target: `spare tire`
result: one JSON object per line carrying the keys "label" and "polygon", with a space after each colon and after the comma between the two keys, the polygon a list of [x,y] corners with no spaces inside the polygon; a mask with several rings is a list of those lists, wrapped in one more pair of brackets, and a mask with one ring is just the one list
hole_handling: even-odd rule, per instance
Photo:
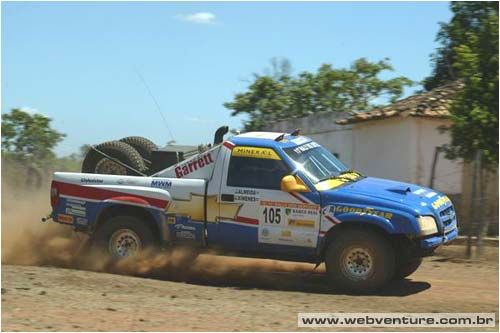
{"label": "spare tire", "polygon": [[151,162],[152,154],[152,150],[154,150],[158,148],[156,144],[150,140],[146,138],[138,136],[131,136],[123,138],[120,141],[128,144],[134,148],[141,155],[143,159],[148,160],[146,161]]}
{"label": "spare tire", "polygon": [[95,146],[95,149],[90,149],[85,158],[82,165],[82,172],[85,173],[111,174],[120,175],[140,175],[140,174],[113,161],[107,158],[98,152],[99,151],[111,157],[116,159],[134,169],[140,172],[144,172],[147,168],[140,154],[131,146],[125,142],[115,141],[108,141]]}

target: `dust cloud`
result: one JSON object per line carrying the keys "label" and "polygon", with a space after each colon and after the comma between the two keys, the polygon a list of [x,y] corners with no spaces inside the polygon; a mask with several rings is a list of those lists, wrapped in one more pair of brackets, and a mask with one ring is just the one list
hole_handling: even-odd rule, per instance
{"label": "dust cloud", "polygon": [[[49,200],[50,186],[48,181],[44,181],[40,189],[30,190],[17,186],[11,186],[2,173],[2,230],[1,234],[2,246],[2,264],[20,265],[51,266],[120,274],[167,280],[220,285],[249,286],[276,286],[279,275],[292,273],[294,282],[312,274],[314,266],[309,264],[285,262],[274,260],[242,258],[223,256],[218,253],[206,253],[198,254],[194,249],[179,247],[161,251],[146,250],[135,256],[116,262],[108,261],[105,256],[86,246],[87,236],[82,233],[76,233],[69,227],[51,222],[42,223],[40,219],[51,211]],[[320,273],[325,270],[321,267],[313,272]]]}

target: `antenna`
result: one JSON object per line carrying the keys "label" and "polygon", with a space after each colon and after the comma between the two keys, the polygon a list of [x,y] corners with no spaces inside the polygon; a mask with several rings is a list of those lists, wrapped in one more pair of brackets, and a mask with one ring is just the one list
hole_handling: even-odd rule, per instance
{"label": "antenna", "polygon": [[149,94],[153,101],[156,106],[157,110],[159,113],[167,130],[168,131],[171,138],[171,141],[175,142],[175,140],[171,130],[168,125],[167,121],[161,109],[159,104],[152,93],[151,90],[146,82],[144,78],[138,70],[136,68],[136,72]]}

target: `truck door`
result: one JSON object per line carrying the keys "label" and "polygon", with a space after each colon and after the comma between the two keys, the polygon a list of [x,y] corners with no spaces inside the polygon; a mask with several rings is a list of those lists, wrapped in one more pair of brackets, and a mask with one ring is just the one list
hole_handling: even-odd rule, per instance
{"label": "truck door", "polygon": [[285,176],[291,174],[291,169],[272,148],[237,146],[231,150],[230,157],[225,159],[219,200],[220,204],[218,230],[220,243],[228,247],[248,250],[267,251],[289,251],[289,246],[315,248],[317,244],[320,216],[319,195],[315,193],[308,193],[311,200],[299,194],[281,191],[281,179]]}

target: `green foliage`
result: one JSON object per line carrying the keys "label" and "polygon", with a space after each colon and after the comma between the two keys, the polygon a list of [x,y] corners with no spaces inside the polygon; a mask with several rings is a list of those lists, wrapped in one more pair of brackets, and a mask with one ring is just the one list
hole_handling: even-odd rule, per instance
{"label": "green foliage", "polygon": [[51,119],[41,114],[32,114],[20,109],[14,109],[9,113],[2,114],[1,134],[2,146],[2,155],[32,164],[39,165],[43,162],[54,158],[53,148],[65,137],[65,135],[51,128],[50,125]]}
{"label": "green foliage", "polygon": [[375,100],[382,97],[386,97],[392,102],[401,96],[405,87],[414,84],[411,80],[405,77],[397,77],[385,80],[378,77],[384,71],[394,71],[387,58],[377,62],[371,62],[364,58],[356,60],[349,68],[334,69],[331,64],[323,64],[316,73],[303,72],[294,77],[290,74],[291,68],[288,60],[283,60],[280,65],[274,58],[272,63],[273,71],[265,75],[254,75],[254,80],[249,86],[246,92],[236,94],[233,101],[224,103],[224,107],[234,111],[230,115],[247,114],[249,119],[245,123],[245,131],[261,129],[270,122],[291,117],[301,117],[318,112],[336,112],[340,111],[357,112],[367,111],[375,106]]}
{"label": "green foliage", "polygon": [[83,160],[91,148],[91,145],[89,144],[85,144],[81,146],[80,146],[79,150],[78,157]]}
{"label": "green foliage", "polygon": [[447,148],[447,157],[452,158],[462,157],[467,160],[472,160],[476,149],[481,149],[484,163],[488,166],[498,165],[498,114],[499,106],[498,65],[499,40],[498,29],[498,2],[452,2],[450,6],[454,14],[449,24],[442,24],[438,39],[442,45],[434,58],[435,66],[433,76],[427,79],[425,84],[428,89],[445,82],[450,79],[461,79],[465,84],[465,88],[459,93],[450,110],[454,123],[451,128],[452,142]]}

